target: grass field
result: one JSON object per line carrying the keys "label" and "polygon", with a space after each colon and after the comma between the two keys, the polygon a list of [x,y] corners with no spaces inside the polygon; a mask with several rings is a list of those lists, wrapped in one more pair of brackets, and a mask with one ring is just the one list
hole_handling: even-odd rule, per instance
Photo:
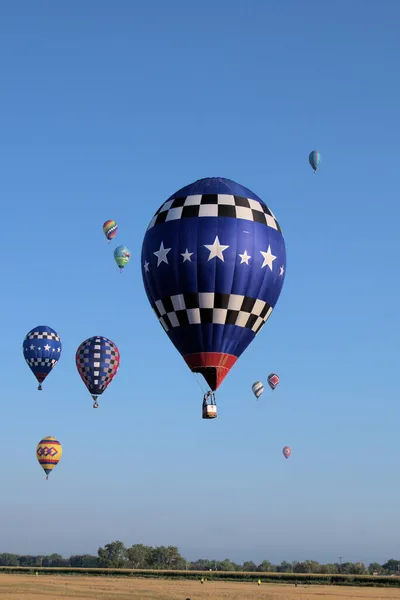
{"label": "grass field", "polygon": [[400,599],[400,589],[361,587],[306,585],[263,584],[259,586],[253,583],[244,583],[206,582],[202,585],[199,581],[170,580],[104,577],[68,576],[45,576],[0,574],[0,597],[5,600],[40,600],[44,599],[55,600],[169,600],[227,600],[337,600],[344,599],[373,600]]}

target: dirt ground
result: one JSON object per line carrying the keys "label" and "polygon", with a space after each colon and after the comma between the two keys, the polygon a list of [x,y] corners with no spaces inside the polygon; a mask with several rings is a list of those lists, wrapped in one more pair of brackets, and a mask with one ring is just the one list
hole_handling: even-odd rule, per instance
{"label": "dirt ground", "polygon": [[202,584],[198,581],[175,581],[167,580],[106,577],[18,575],[0,574],[0,598],[6,600],[69,600],[181,600],[226,600],[331,600],[346,599],[371,600],[400,599],[400,589],[327,586],[304,586],[265,584],[260,585],[245,583],[206,582]]}

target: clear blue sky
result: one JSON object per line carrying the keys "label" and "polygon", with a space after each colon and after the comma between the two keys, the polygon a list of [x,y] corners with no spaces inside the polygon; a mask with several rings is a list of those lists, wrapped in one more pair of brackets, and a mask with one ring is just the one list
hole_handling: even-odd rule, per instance
{"label": "clear blue sky", "polygon": [[[399,381],[398,377],[399,301],[399,104],[400,4],[395,0],[354,2],[205,0],[196,3],[179,0],[145,2],[89,0],[64,3],[21,0],[0,7],[0,192],[2,211],[1,365],[2,371],[0,550],[21,553],[96,553],[98,546],[119,538],[126,543],[176,544],[185,556],[279,561],[296,559],[381,561],[399,556]],[[176,190],[200,177],[227,176],[251,189],[269,204],[282,226],[287,248],[287,274],[281,297],[269,322],[234,367],[217,394],[220,415],[215,422],[201,421],[201,389],[153,315],[143,288],[140,269],[141,244],[148,223],[158,206]],[[86,337],[100,334],[111,338],[121,350],[121,368],[96,411],[74,365],[75,350]],[[40,393],[21,352],[24,334],[40,323],[56,328],[63,341],[63,355]],[[65,450],[61,461],[47,483],[35,457],[36,443],[45,435],[56,435]],[[118,241],[132,250],[132,260],[121,275],[100,227],[107,218],[119,221]],[[272,371],[280,373],[281,386],[255,403],[250,384]],[[323,158],[316,176],[308,164],[308,153],[317,147]],[[293,448],[288,461],[280,451],[286,443]]]}

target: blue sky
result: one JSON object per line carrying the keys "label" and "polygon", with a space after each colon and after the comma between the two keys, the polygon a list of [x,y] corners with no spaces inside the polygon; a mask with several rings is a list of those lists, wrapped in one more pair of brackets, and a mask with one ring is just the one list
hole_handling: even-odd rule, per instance
{"label": "blue sky", "polygon": [[[323,3],[309,0],[284,2],[223,0],[191,3],[180,0],[144,2],[90,0],[66,3],[19,1],[0,8],[0,65],[1,81],[0,148],[2,216],[2,376],[0,550],[23,553],[96,553],[98,546],[119,538],[126,543],[175,544],[185,556],[281,561],[294,559],[383,561],[399,556],[397,532],[400,526],[398,468],[399,385],[398,381],[399,295],[397,264],[400,249],[398,187],[399,90],[398,74],[400,7],[396,0]],[[143,288],[140,269],[141,241],[154,211],[176,190],[200,177],[224,176],[249,187],[270,206],[282,226],[287,248],[287,276],[276,310],[264,329],[239,360],[217,393],[219,416],[213,423],[200,420],[202,391],[154,317]],[[75,350],[86,337],[101,334],[113,339],[121,351],[121,368],[96,412],[74,365]],[[59,331],[64,346],[61,360],[40,391],[22,356],[22,339],[33,326],[44,323]],[[35,446],[44,435],[55,435],[64,446],[63,458],[47,483],[35,457]],[[100,227],[107,218],[119,221],[118,241],[132,250],[132,261],[120,275]],[[273,370],[280,374],[281,385],[256,403],[250,385]],[[314,176],[306,159],[314,147],[323,154],[320,169]],[[292,457],[286,461],[280,451],[286,443],[292,447]]]}

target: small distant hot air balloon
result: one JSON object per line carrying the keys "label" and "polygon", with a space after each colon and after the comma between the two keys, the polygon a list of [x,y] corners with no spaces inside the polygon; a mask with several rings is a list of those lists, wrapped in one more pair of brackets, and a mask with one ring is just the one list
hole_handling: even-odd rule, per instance
{"label": "small distant hot air balloon", "polygon": [[288,459],[291,454],[291,448],[288,446],[284,446],[282,452],[285,458]]}
{"label": "small distant hot air balloon", "polygon": [[316,172],[318,168],[321,161],[321,155],[319,151],[315,150],[313,150],[309,155],[309,162],[314,171],[315,172]]}
{"label": "small distant hot air balloon", "polygon": [[24,357],[29,367],[39,383],[38,390],[42,390],[42,383],[57,363],[61,355],[62,347],[60,337],[51,327],[44,326],[38,326],[29,331],[24,340],[23,345],[23,349]]}
{"label": "small distant hot air balloon", "polygon": [[276,388],[280,381],[280,379],[278,375],[274,373],[271,373],[268,377],[267,382],[268,380],[268,384],[273,391]]}
{"label": "small distant hot air balloon", "polygon": [[103,231],[109,243],[111,239],[113,239],[116,235],[118,230],[118,226],[116,222],[113,220],[107,220],[103,225]]}
{"label": "small distant hot air balloon", "polygon": [[257,399],[261,396],[264,391],[264,386],[259,380],[252,385],[252,390]]}
{"label": "small distant hot air balloon", "polygon": [[122,245],[117,247],[114,251],[114,258],[121,272],[126,265],[129,261],[131,256],[131,254],[129,250],[126,246]]}
{"label": "small distant hot air balloon", "polygon": [[94,401],[93,407],[98,408],[97,397],[101,395],[112,381],[118,370],[120,362],[120,354],[116,345],[110,340],[102,336],[94,336],[84,341],[78,348],[76,354],[76,365],[82,380],[86,386]]}
{"label": "small distant hot air balloon", "polygon": [[41,440],[37,446],[36,453],[37,459],[42,468],[46,474],[46,480],[51,472],[58,463],[62,455],[62,447],[59,441],[57,441],[55,437],[51,436],[47,436]]}

